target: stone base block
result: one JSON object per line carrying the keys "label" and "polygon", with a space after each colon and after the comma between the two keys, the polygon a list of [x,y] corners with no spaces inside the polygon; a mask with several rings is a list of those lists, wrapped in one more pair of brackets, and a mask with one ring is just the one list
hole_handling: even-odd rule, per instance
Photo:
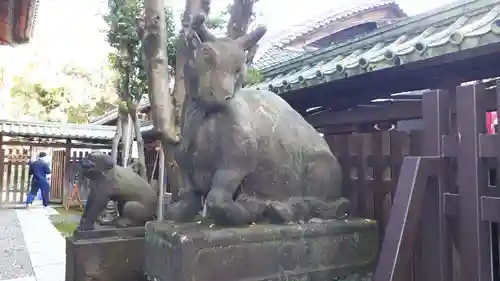
{"label": "stone base block", "polygon": [[167,222],[149,222],[146,226],[146,275],[160,281],[243,281],[316,280],[320,281],[349,279],[352,275],[364,275],[374,270],[378,256],[378,246],[377,227],[375,221],[359,219],[350,219],[345,221],[332,221],[295,225],[253,225],[240,228],[217,228],[199,223],[178,224]]}
{"label": "stone base block", "polygon": [[144,272],[144,227],[118,228],[107,228],[89,231],[75,231],[74,236],[66,238],[66,281],[147,281]]}

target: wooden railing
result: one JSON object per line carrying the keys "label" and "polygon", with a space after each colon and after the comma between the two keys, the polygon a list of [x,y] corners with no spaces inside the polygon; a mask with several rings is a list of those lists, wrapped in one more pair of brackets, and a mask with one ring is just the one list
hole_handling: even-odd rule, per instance
{"label": "wooden railing", "polygon": [[[458,280],[469,281],[484,281],[499,280],[498,222],[500,224],[500,189],[490,184],[491,169],[500,170],[500,138],[498,134],[491,135],[486,132],[486,113],[491,107],[492,94],[496,99],[497,108],[500,108],[500,93],[498,84],[496,93],[486,91],[484,85],[474,84],[444,91],[440,90],[424,93],[422,105],[423,106],[424,132],[422,147],[423,157],[406,158],[400,175],[375,277],[374,281],[397,281],[401,280],[444,281]],[[498,177],[495,182],[500,182]]]}

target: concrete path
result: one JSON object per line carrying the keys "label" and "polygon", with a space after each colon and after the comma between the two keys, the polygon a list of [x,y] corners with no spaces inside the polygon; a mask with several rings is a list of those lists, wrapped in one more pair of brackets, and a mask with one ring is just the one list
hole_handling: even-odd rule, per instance
{"label": "concrete path", "polygon": [[52,224],[48,216],[58,212],[51,208],[34,207],[27,210],[16,210],[17,215],[23,233],[24,239],[34,275],[31,279],[22,279],[14,281],[64,281],[65,275],[65,241],[62,236]]}

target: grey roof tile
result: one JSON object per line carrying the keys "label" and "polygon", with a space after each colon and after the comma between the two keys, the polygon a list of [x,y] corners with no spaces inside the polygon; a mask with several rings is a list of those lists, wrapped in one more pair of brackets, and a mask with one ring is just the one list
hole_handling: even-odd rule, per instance
{"label": "grey roof tile", "polygon": [[64,138],[78,140],[112,140],[115,134],[116,128],[115,126],[92,125],[84,124],[69,124],[37,122],[29,122],[6,120],[0,120],[0,133],[5,136],[43,137],[50,138]]}
{"label": "grey roof tile", "polygon": [[[256,61],[255,61],[253,66],[257,69],[261,69],[273,66],[304,54],[306,51],[286,49],[286,46],[299,37],[309,34],[334,22],[364,11],[388,5],[394,5],[399,8],[394,0],[366,0],[362,1],[358,1],[354,4],[349,4],[329,11],[321,16],[319,20],[308,21],[304,26],[292,32],[285,37],[280,39]],[[400,14],[405,14],[402,10]]]}
{"label": "grey roof tile", "polygon": [[[383,69],[415,62],[460,51],[500,42],[500,5],[498,1],[477,0],[461,2],[445,12],[454,15],[463,15],[447,17],[443,15],[440,21],[431,26],[424,26],[414,23],[414,29],[410,30],[404,26],[399,25],[385,31],[393,34],[390,38],[383,32],[375,32],[378,36],[378,42],[374,40],[373,34],[361,39],[355,45],[344,44],[319,53],[318,57],[309,54],[296,58],[288,64],[294,64],[299,66],[287,70],[287,62],[270,70],[265,70],[263,74],[275,73],[262,83],[249,87],[259,89],[269,89],[277,93],[281,93],[358,75]],[[280,68],[286,69],[280,73]],[[462,12],[468,10],[467,15]],[[409,19],[410,23],[415,20]]]}
{"label": "grey roof tile", "polygon": [[305,35],[325,26],[331,23],[361,12],[387,5],[396,4],[394,0],[367,0],[361,1],[353,1],[354,4],[349,4],[343,7],[337,8],[328,12],[328,16],[324,17],[320,20],[312,23],[310,23],[303,28],[294,33],[289,35],[284,39],[279,41],[279,45],[285,45],[296,39],[298,37]]}
{"label": "grey roof tile", "polygon": [[302,55],[306,51],[295,50],[283,48],[276,47],[272,47],[260,58],[252,65],[257,69],[260,69],[268,67],[276,64]]}

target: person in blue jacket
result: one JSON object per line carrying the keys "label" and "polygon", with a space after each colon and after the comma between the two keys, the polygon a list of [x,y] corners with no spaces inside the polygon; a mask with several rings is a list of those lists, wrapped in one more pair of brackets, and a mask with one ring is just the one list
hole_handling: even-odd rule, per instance
{"label": "person in blue jacket", "polygon": [[45,152],[40,152],[36,161],[30,163],[29,167],[29,171],[28,186],[31,182],[30,194],[29,192],[26,203],[26,207],[32,206],[31,205],[36,196],[39,189],[42,195],[42,200],[44,207],[48,206],[49,202],[49,190],[50,186],[47,177],[51,173],[50,168],[47,162],[42,159],[47,156]]}

